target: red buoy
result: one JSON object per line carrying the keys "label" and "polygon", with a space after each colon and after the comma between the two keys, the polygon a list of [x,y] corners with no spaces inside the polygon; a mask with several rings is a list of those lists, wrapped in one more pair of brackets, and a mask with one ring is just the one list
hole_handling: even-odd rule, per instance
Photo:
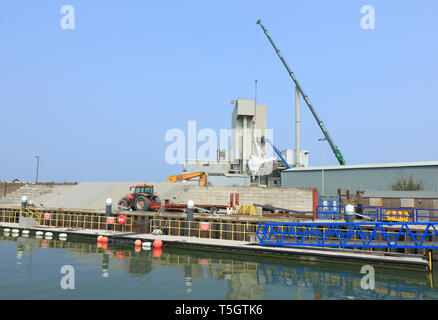
{"label": "red buoy", "polygon": [[141,240],[137,239],[134,244],[135,244],[136,248],[138,246],[141,246],[142,243]]}
{"label": "red buoy", "polygon": [[157,249],[162,247],[163,244],[161,240],[159,239],[155,239],[157,240],[154,240],[153,244],[154,248],[158,248]]}
{"label": "red buoy", "polygon": [[160,257],[162,253],[162,249],[160,248],[155,248],[153,251],[153,257],[158,258]]}
{"label": "red buoy", "polygon": [[102,237],[101,235],[97,237],[97,241],[100,242],[103,240],[103,235]]}
{"label": "red buoy", "polygon": [[118,216],[117,220],[119,224],[123,225],[124,224],[128,221],[127,220],[126,216],[122,215]]}
{"label": "red buoy", "polygon": [[108,237],[104,236],[106,237],[103,237],[102,242],[107,243],[108,243],[109,240]]}

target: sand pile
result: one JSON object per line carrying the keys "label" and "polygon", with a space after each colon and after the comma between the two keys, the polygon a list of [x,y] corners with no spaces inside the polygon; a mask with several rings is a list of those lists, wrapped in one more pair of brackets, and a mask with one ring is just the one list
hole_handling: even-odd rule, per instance
{"label": "sand pile", "polygon": [[[72,186],[54,186],[52,192],[37,196],[29,200],[38,205],[42,204],[44,207],[57,208],[104,210],[107,198],[111,198],[113,203],[113,208],[115,209],[119,200],[130,192],[129,187],[143,182],[83,182]],[[165,199],[169,199],[173,202],[178,198],[178,194],[183,186],[182,184],[161,183],[149,182],[147,184],[153,184],[155,188],[155,193],[158,193],[163,203]]]}

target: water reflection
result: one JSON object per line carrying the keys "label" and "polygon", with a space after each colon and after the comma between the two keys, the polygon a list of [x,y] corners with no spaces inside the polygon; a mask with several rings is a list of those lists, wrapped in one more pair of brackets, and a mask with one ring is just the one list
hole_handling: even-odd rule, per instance
{"label": "water reflection", "polygon": [[393,271],[376,267],[376,279],[375,290],[365,290],[361,288],[361,265],[338,264],[331,262],[314,262],[297,258],[285,260],[239,255],[227,252],[216,253],[179,247],[166,247],[162,249],[146,250],[139,250],[118,241],[112,242],[105,247],[92,241],[70,239],[66,241],[19,237],[3,236],[0,240],[16,241],[16,259],[17,267],[27,266],[27,273],[30,280],[32,269],[32,252],[36,250],[49,249],[64,249],[59,253],[80,263],[100,268],[102,277],[111,282],[111,275],[122,273],[149,283],[152,273],[163,270],[165,274],[174,274],[175,287],[182,287],[185,295],[179,298],[201,297],[207,299],[211,297],[200,284],[207,282],[212,291],[227,285],[223,298],[235,300],[241,299],[250,300],[273,299],[310,299],[315,300],[338,299],[438,299],[438,295],[432,274],[424,272]]}
{"label": "water reflection", "polygon": [[410,281],[411,283],[406,282],[407,277],[396,277],[397,273],[389,274],[376,279],[375,290],[366,290],[361,287],[361,276],[349,273],[321,271],[305,268],[260,264],[256,274],[257,282],[266,285],[295,288],[298,297],[300,288],[306,288],[313,291],[315,300],[340,298],[351,299],[371,299],[375,300],[388,299],[421,299],[438,299],[438,292],[433,289],[433,284],[428,284],[424,278],[423,281]]}
{"label": "water reflection", "polygon": [[107,278],[109,277],[109,271],[108,273],[109,267],[109,262],[110,256],[106,249],[104,253],[103,251],[102,272],[102,277]]}
{"label": "water reflection", "polygon": [[[28,236],[17,236],[15,235],[10,238],[16,240],[16,264],[18,268],[25,264],[27,265],[26,273],[28,279],[32,279],[32,250],[35,245],[35,241],[27,235]],[[25,262],[27,259],[27,263]]]}

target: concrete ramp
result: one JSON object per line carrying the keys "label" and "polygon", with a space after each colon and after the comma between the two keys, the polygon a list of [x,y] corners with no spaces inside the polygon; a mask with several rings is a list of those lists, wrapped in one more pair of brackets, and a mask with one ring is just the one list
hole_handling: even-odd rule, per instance
{"label": "concrete ramp", "polygon": [[41,191],[41,186],[35,185],[29,185],[15,192],[6,202],[0,203],[3,206],[20,206],[21,195],[26,195],[28,199],[36,205],[48,208],[55,208],[101,210],[105,210],[106,198],[111,198],[113,203],[113,209],[117,208],[118,201],[128,193],[130,187],[140,183],[153,184],[163,203],[165,199],[169,199],[172,203],[187,203],[188,200],[192,200],[199,204],[224,205],[230,204],[230,193],[239,193],[240,205],[251,205],[255,203],[300,211],[312,211],[312,188],[288,188],[236,187],[202,187],[186,183],[144,182],[82,182],[75,185],[55,185]]}
{"label": "concrete ramp", "polygon": [[104,210],[106,205],[106,199],[110,197],[113,201],[113,204],[116,205],[120,198],[129,192],[129,187],[136,184],[135,182],[82,182],[60,193],[47,198],[44,204],[45,207],[60,208]]}
{"label": "concrete ramp", "polygon": [[5,206],[20,206],[21,195],[27,195],[28,201],[38,206],[49,208],[85,209],[94,210],[105,210],[106,202],[106,198],[111,198],[113,203],[113,208],[115,209],[119,200],[130,192],[129,188],[138,184],[146,183],[155,185],[155,192],[158,193],[162,200],[166,199],[175,200],[175,197],[184,185],[178,184],[147,182],[82,182],[75,185],[56,185],[45,188],[43,194],[40,190],[42,186],[34,185],[28,185],[20,190],[15,191],[11,196],[4,200],[0,205]]}

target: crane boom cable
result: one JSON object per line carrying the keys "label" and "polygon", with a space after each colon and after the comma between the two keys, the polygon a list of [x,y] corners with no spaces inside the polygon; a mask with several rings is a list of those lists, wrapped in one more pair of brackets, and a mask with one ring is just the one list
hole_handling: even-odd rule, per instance
{"label": "crane boom cable", "polygon": [[283,57],[280,51],[275,44],[269,34],[267,30],[262,23],[260,19],[257,22],[260,26],[276,52],[283,64],[299,91],[306,103],[313,115],[323,133],[331,147],[338,161],[341,165],[345,165],[345,161],[340,151],[336,146],[330,136],[326,128],[314,109],[308,97],[300,85],[294,74],[289,67],[287,63]]}

